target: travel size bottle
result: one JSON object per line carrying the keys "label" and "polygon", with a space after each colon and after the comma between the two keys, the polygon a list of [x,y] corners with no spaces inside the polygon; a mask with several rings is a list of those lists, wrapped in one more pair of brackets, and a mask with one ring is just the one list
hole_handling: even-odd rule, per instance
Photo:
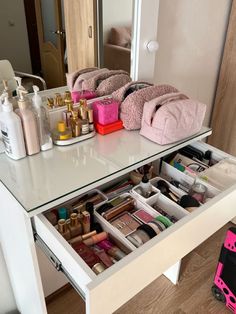
{"label": "travel size bottle", "polygon": [[18,103],[19,109],[17,113],[20,117],[22,122],[25,141],[26,147],[26,151],[28,155],[32,155],[40,152],[40,146],[36,119],[35,115],[31,108],[28,98],[24,96],[27,92],[27,91],[19,89],[19,98]]}
{"label": "travel size bottle", "polygon": [[2,106],[2,110],[0,113],[1,129],[2,139],[4,143],[5,147],[5,152],[11,159],[17,160],[25,157],[26,153],[24,139],[22,126],[20,117],[13,111],[13,105],[9,102],[7,93],[3,93],[2,98],[4,102]]}
{"label": "travel size bottle", "polygon": [[94,127],[93,116],[93,109],[89,109],[88,112],[89,127],[89,131],[92,132],[94,131]]}
{"label": "travel size bottle", "polygon": [[40,145],[41,150],[44,151],[51,149],[53,146],[52,138],[51,137],[51,133],[49,129],[49,126],[46,115],[46,111],[44,107],[43,108],[42,100],[38,93],[39,89],[37,86],[33,85],[34,95],[32,99],[33,106],[33,110],[35,114],[37,123]]}
{"label": "travel size bottle", "polygon": [[89,123],[87,117],[87,113],[86,109],[82,108],[81,111],[81,115],[82,119],[81,124],[81,134],[84,135],[89,133]]}

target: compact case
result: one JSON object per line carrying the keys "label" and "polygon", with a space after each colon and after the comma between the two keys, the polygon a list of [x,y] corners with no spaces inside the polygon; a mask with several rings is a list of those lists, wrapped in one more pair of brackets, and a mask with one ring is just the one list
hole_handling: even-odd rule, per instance
{"label": "compact case", "polygon": [[102,135],[104,135],[117,131],[121,129],[123,129],[123,122],[120,120],[119,120],[115,122],[110,124],[104,125],[97,123],[95,123],[95,128],[98,133]]}
{"label": "compact case", "polygon": [[95,101],[92,105],[93,110],[93,114],[94,122],[97,123],[104,125],[110,124],[117,121],[118,119],[118,115],[119,103],[113,99],[111,98],[106,98],[104,99]]}

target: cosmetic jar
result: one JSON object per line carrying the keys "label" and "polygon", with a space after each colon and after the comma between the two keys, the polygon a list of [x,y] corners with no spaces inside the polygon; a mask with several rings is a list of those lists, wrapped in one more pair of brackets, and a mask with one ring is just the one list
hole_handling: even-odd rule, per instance
{"label": "cosmetic jar", "polygon": [[204,184],[198,183],[194,183],[196,184],[193,184],[189,192],[189,196],[190,195],[194,198],[199,202],[204,203],[207,190],[206,186],[202,185]]}
{"label": "cosmetic jar", "polygon": [[105,270],[105,266],[101,263],[96,263],[92,268],[92,270],[96,273],[94,274],[98,274],[97,275],[101,273]]}
{"label": "cosmetic jar", "polygon": [[[139,247],[145,243],[150,240],[151,237],[148,234],[148,233],[141,229],[137,229],[137,230],[128,236],[127,237],[127,238],[131,243],[137,247]],[[152,229],[149,225],[148,227],[151,229]],[[153,231],[155,234],[154,230]]]}
{"label": "cosmetic jar", "polygon": [[168,218],[161,215],[159,216],[158,216],[154,219],[158,221],[159,221],[163,224],[165,224],[163,225],[167,228],[171,226],[173,224]]}

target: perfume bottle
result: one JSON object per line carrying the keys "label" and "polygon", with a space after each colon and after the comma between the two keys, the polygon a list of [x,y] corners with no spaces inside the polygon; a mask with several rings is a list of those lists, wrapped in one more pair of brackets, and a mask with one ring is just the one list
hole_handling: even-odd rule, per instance
{"label": "perfume bottle", "polygon": [[89,109],[88,112],[89,127],[89,131],[92,132],[94,131],[93,115],[93,109]]}
{"label": "perfume bottle", "polygon": [[64,106],[64,102],[62,97],[60,93],[55,93],[54,103],[54,107],[59,107]]}
{"label": "perfume bottle", "polygon": [[67,140],[72,138],[72,133],[70,129],[66,127],[66,125],[64,121],[59,121],[57,125],[57,129],[55,131],[54,129],[53,136],[54,140]]}
{"label": "perfume bottle", "polygon": [[82,115],[83,111],[87,111],[88,109],[88,107],[86,99],[81,99],[79,103],[80,103],[79,108],[78,116],[79,115],[82,119]]}
{"label": "perfume bottle", "polygon": [[70,125],[71,120],[70,119],[72,115],[73,109],[73,102],[71,97],[71,93],[68,91],[65,92],[64,102],[67,107],[67,111],[66,109],[63,113],[63,118],[66,123],[67,127],[71,126]]}
{"label": "perfume bottle", "polygon": [[81,134],[84,135],[89,133],[89,123],[87,117],[87,113],[86,109],[81,109],[81,115],[82,119],[81,124]]}
{"label": "perfume bottle", "polygon": [[77,112],[72,111],[71,113],[72,115],[70,118],[70,124],[72,132],[72,136],[75,137],[76,137],[80,136],[81,132],[81,124],[80,120],[77,115]]}

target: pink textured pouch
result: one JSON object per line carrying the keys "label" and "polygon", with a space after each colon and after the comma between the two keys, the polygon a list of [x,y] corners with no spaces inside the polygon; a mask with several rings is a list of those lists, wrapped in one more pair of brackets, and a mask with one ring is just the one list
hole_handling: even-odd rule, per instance
{"label": "pink textured pouch", "polygon": [[169,93],[178,92],[177,89],[169,85],[152,85],[146,82],[132,82],[127,84],[112,94],[113,98],[121,102],[120,111],[120,118],[123,122],[124,126],[127,130],[136,130],[141,128],[141,123],[144,103],[162,95]]}
{"label": "pink textured pouch", "polygon": [[67,85],[70,91],[74,90],[73,89],[73,87],[77,78],[81,75],[87,73],[97,70],[99,69],[96,67],[92,67],[90,68],[86,68],[79,70],[77,70],[71,73],[66,73],[66,75]]}
{"label": "pink textured pouch", "polygon": [[96,101],[92,104],[93,110],[94,122],[96,123],[98,122],[99,124],[106,125],[117,121],[118,119],[118,113],[119,103],[113,99],[112,98],[109,98],[105,99]]}
{"label": "pink textured pouch", "polygon": [[172,143],[183,139],[193,135],[199,131],[200,131],[204,118],[206,110],[206,105],[197,101],[190,99],[182,93],[170,93],[154,99],[144,104],[142,123],[140,134],[157,143],[163,145]]}
{"label": "pink textured pouch", "polygon": [[131,80],[130,76],[126,74],[116,74],[118,75],[113,75],[101,81],[96,90],[96,93],[100,96],[109,95],[113,93],[115,91],[119,89],[123,86],[130,82]]}
{"label": "pink textured pouch", "polygon": [[107,71],[104,73],[100,73],[93,77],[87,80],[84,80],[82,84],[82,89],[92,90],[95,91],[102,82],[102,81],[107,79],[110,77],[115,76],[113,75],[123,74],[127,75],[129,78],[129,74],[125,71],[121,70],[109,70],[111,71]]}

